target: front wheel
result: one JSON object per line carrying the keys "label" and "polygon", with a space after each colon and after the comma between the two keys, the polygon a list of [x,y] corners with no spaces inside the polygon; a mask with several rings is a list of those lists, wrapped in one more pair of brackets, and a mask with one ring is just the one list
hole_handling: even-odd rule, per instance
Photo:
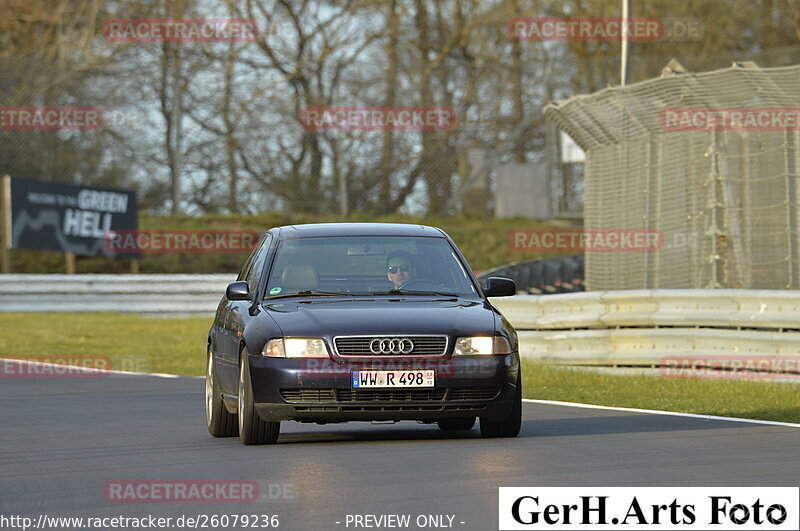
{"label": "front wheel", "polygon": [[207,365],[205,387],[205,403],[207,426],[209,433],[214,437],[233,437],[238,435],[238,428],[236,416],[228,411],[223,401],[221,391],[215,373],[214,362],[213,355],[209,349],[207,360]]}
{"label": "front wheel", "polygon": [[489,437],[493,438],[500,437],[514,437],[519,434],[521,427],[522,395],[522,380],[520,375],[518,379],[517,387],[511,412],[508,418],[500,421],[493,421],[488,419],[480,418],[480,429],[482,437]]}
{"label": "front wheel", "polygon": [[262,420],[255,411],[254,406],[247,351],[245,350],[241,353],[240,366],[240,372],[238,390],[238,424],[240,441],[245,445],[272,444],[277,441],[280,430],[280,422],[270,422]]}

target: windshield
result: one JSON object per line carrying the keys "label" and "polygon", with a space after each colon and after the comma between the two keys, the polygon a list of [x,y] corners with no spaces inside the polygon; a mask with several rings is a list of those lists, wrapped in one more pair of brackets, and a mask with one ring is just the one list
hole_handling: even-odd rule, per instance
{"label": "windshield", "polygon": [[448,241],[440,238],[400,237],[324,237],[281,241],[269,276],[265,298],[270,299],[296,295],[325,296],[341,295],[362,296],[385,294],[478,296],[476,289]]}

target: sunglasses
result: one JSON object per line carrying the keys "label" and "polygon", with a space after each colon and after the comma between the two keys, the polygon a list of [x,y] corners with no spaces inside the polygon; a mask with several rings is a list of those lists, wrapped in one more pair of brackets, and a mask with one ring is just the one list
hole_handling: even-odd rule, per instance
{"label": "sunglasses", "polygon": [[399,266],[392,266],[388,267],[388,272],[391,274],[395,274],[399,271],[404,272],[409,272],[410,270],[410,265],[401,265]]}

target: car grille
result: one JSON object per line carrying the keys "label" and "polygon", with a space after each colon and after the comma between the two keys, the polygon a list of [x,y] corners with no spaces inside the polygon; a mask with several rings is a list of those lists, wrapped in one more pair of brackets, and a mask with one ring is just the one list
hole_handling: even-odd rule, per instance
{"label": "car grille", "polygon": [[384,402],[407,401],[440,401],[444,399],[445,395],[445,389],[438,388],[421,390],[398,390],[394,389],[380,390],[337,390],[337,394],[340,402]]}
{"label": "car grille", "polygon": [[497,397],[500,392],[500,387],[492,387],[488,388],[460,388],[408,389],[404,390],[398,389],[365,390],[361,389],[281,389],[280,392],[283,399],[290,403],[353,403],[376,402],[390,403],[405,402],[433,402],[488,401]]}
{"label": "car grille", "polygon": [[[448,340],[446,335],[437,335],[398,336],[352,336],[338,337],[334,340],[336,351],[339,356],[363,356],[386,355],[409,356],[443,356],[446,352]],[[407,339],[412,341],[414,345],[413,350],[406,354],[388,354],[374,353],[370,348],[370,343],[376,339]]]}
{"label": "car grille", "polygon": [[332,402],[336,401],[335,393],[335,389],[281,389],[281,395],[284,400],[288,402]]}
{"label": "car grille", "polygon": [[491,400],[497,397],[500,391],[496,386],[492,388],[453,388],[449,390],[448,399],[452,401],[469,400]]}

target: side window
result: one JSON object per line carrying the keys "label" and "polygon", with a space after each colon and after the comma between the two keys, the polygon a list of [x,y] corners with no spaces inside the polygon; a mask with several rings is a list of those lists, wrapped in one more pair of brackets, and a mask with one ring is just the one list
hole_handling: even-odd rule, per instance
{"label": "side window", "polygon": [[259,241],[253,248],[251,252],[244,263],[237,278],[237,281],[245,280],[251,269],[252,264],[256,255],[258,254],[267,235],[264,235]]}
{"label": "side window", "polygon": [[255,291],[257,288],[269,250],[271,239],[270,235],[267,235],[254,256],[244,279],[248,282],[251,292]]}

